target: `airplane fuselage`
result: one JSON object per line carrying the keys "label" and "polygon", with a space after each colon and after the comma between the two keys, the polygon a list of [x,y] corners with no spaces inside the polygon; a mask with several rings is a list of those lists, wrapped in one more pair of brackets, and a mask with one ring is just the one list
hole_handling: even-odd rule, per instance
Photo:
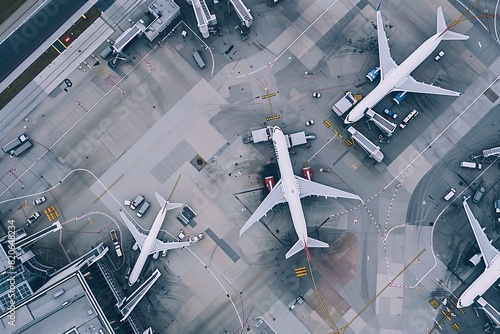
{"label": "airplane fuselage", "polygon": [[345,119],[345,124],[350,124],[362,119],[367,108],[372,108],[390,92],[399,90],[398,88],[407,80],[406,78],[432,53],[433,53],[441,41],[443,37],[439,32],[427,40],[419,47],[400,65],[395,68],[390,69],[381,80],[377,87],[371,91],[368,95],[356,104]]}
{"label": "airplane fuselage", "polygon": [[294,175],[285,137],[282,131],[277,126],[273,130],[273,135],[272,137],[277,160],[282,182],[281,186],[284,197],[288,202],[295,231],[299,239],[304,246],[307,244],[307,230],[306,223],[300,198],[300,190],[298,182],[294,176]]}
{"label": "airplane fuselage", "polygon": [[482,295],[499,279],[500,275],[500,255],[496,255],[494,258],[490,267],[485,269],[485,270],[464,292],[460,297],[456,305],[461,308],[466,307],[472,305],[477,297]]}
{"label": "airplane fuselage", "polygon": [[158,234],[164,221],[167,212],[167,208],[168,202],[159,212],[156,217],[154,221],[151,229],[149,233],[141,246],[141,250],[138,258],[130,274],[128,282],[129,286],[132,286],[137,281],[142,270],[156,242]]}

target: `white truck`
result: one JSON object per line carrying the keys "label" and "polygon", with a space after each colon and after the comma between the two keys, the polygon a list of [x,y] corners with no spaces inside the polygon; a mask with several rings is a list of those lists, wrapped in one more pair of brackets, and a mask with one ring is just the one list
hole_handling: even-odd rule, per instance
{"label": "white truck", "polygon": [[12,150],[13,151],[24,143],[29,142],[29,139],[27,135],[26,134],[22,134],[22,135],[14,139],[10,142],[2,147],[3,152],[6,153],[11,154]]}
{"label": "white truck", "polygon": [[358,101],[359,100],[355,99],[351,92],[344,92],[344,96],[332,106],[332,111],[340,117],[341,116],[352,108]]}

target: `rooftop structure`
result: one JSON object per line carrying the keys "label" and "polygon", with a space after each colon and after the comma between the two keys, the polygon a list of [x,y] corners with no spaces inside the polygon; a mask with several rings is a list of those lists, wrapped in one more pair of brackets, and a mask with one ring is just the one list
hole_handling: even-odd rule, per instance
{"label": "rooftop structure", "polygon": [[250,9],[247,8],[242,1],[243,0],[230,0],[231,3],[235,9],[237,14],[240,19],[242,23],[242,25],[246,26],[248,28],[252,25],[253,21],[253,17],[250,13]]}
{"label": "rooftop structure", "polygon": [[[47,333],[52,332],[63,333],[72,332],[77,333],[92,332],[101,330],[105,333],[143,333],[144,331],[135,314],[131,313],[125,322],[120,322],[121,315],[116,305],[119,300],[123,300],[125,296],[119,285],[115,280],[104,258],[109,249],[102,244],[98,246],[58,271],[49,273],[42,284],[38,284],[33,290],[29,284],[25,283],[31,277],[36,276],[36,273],[27,273],[25,264],[16,266],[22,270],[16,270],[16,298],[21,288],[26,289],[26,297],[16,300],[15,307],[1,308],[0,321],[0,331],[7,334],[14,333]],[[11,271],[0,276],[0,286],[10,285]],[[9,313],[15,313],[14,323]],[[21,284],[18,285],[17,275]]]}
{"label": "rooftop structure", "polygon": [[172,0],[156,0],[148,6],[148,11],[154,18],[152,22],[148,24],[144,33],[149,41],[153,41],[168,25],[172,23],[174,19],[180,15],[180,7]]}

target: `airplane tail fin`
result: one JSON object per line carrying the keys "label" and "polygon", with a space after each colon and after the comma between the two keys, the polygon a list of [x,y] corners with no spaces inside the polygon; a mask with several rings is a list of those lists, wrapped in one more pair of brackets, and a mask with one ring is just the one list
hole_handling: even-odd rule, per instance
{"label": "airplane tail fin", "polygon": [[454,32],[449,30],[449,28],[446,24],[442,9],[440,6],[437,10],[437,33],[441,33],[443,36],[442,40],[466,40],[470,37],[469,36]]}
{"label": "airplane tail fin", "polygon": [[285,258],[287,259],[296,254],[305,248],[304,247],[304,246],[300,240],[298,240],[290,250],[286,253]]}

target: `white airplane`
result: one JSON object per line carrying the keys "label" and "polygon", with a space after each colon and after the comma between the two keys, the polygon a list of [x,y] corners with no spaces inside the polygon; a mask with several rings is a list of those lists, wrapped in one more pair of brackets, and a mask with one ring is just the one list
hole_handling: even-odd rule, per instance
{"label": "white airplane", "polygon": [[464,197],[463,206],[474,233],[484,260],[486,265],[486,269],[464,292],[460,297],[457,303],[457,307],[461,308],[469,306],[473,304],[477,298],[481,296],[485,292],[500,278],[500,251],[493,247],[492,242],[488,238],[484,232],[485,228],[482,228],[477,220],[474,216],[467,202],[468,197]]}
{"label": "white airplane", "polygon": [[366,110],[373,107],[389,93],[395,91],[421,93],[454,96],[460,96],[462,93],[419,82],[410,75],[437,47],[442,40],[467,40],[469,36],[450,31],[446,25],[441,6],[437,10],[437,33],[432,36],[413,52],[402,64],[398,66],[391,56],[387,37],[385,33],[379,4],[377,8],[377,26],[379,57],[381,76],[380,83],[363,99],[355,106],[345,119],[345,124],[350,124],[359,120],[363,117]]}
{"label": "white airplane", "polygon": [[125,223],[135,240],[137,245],[140,249],[140,254],[130,274],[128,282],[129,286],[132,286],[137,281],[149,255],[166,250],[169,250],[189,246],[191,242],[163,242],[157,239],[157,236],[165,219],[167,211],[173,209],[181,207],[183,203],[171,203],[165,200],[162,196],[155,192],[155,195],[161,207],[161,209],[157,215],[148,234],[142,232],[132,223],[120,208],[120,214]]}
{"label": "white airplane", "polygon": [[279,169],[281,174],[281,178],[276,184],[268,195],[240,230],[240,239],[242,234],[276,205],[281,203],[288,202],[292,218],[293,224],[299,240],[295,244],[285,255],[287,259],[304,249],[309,259],[308,247],[326,248],[330,246],[327,243],[308,237],[306,223],[300,199],[301,198],[313,195],[338,198],[338,197],[361,200],[359,196],[340,190],[323,185],[294,175],[285,136],[280,128],[276,126],[271,129],[274,148]]}

